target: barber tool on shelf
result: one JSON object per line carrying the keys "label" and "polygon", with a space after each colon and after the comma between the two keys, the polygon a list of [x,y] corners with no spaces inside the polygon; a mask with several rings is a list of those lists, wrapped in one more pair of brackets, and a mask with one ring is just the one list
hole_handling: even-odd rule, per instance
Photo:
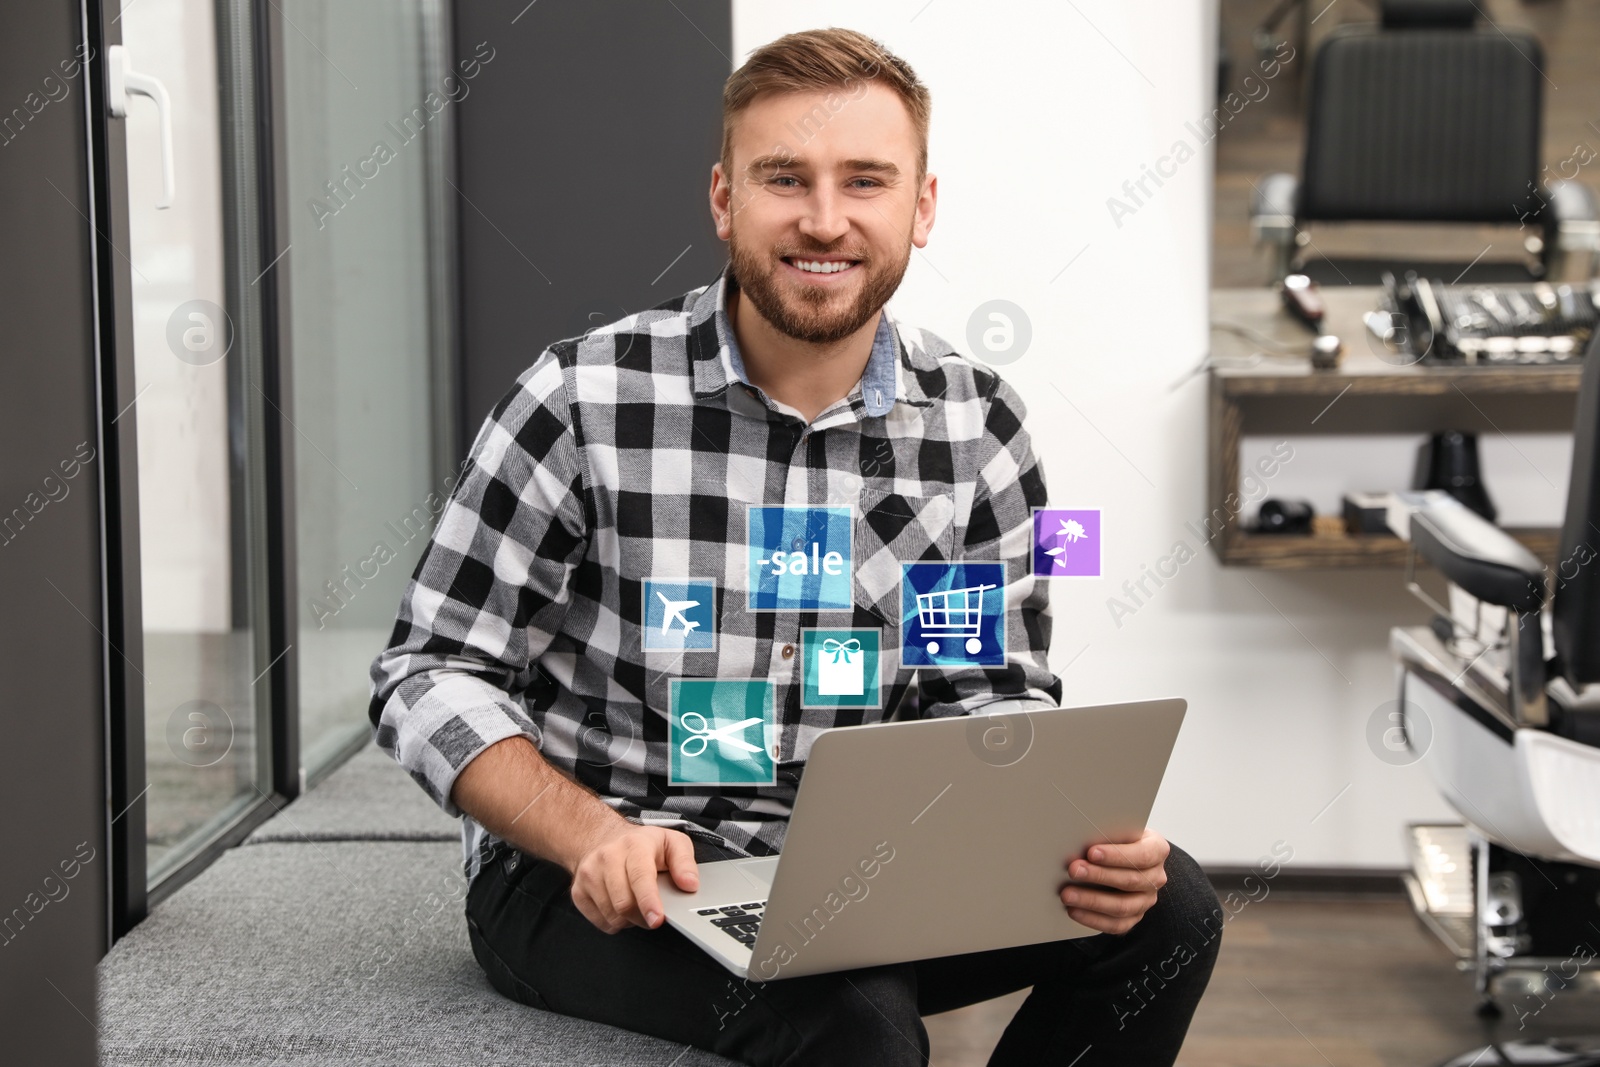
{"label": "barber tool on shelf", "polygon": [[1286,309],[1290,314],[1316,332],[1320,333],[1325,313],[1325,307],[1319,288],[1309,277],[1303,274],[1290,274],[1281,282],[1280,295]]}
{"label": "barber tool on shelf", "polygon": [[1312,341],[1310,361],[1313,368],[1321,370],[1335,369],[1339,366],[1343,353],[1343,344],[1335,334],[1321,334]]}
{"label": "barber tool on shelf", "polygon": [[1387,521],[1387,514],[1391,501],[1391,494],[1384,492],[1351,491],[1344,494],[1342,501],[1343,520],[1345,531],[1351,535],[1365,535],[1392,536]]}
{"label": "barber tool on shelf", "polygon": [[1413,490],[1442,490],[1489,522],[1495,522],[1497,511],[1483,483],[1476,434],[1457,431],[1446,431],[1434,434],[1419,448],[1413,482]]}
{"label": "barber tool on shelf", "polygon": [[1268,534],[1307,534],[1311,532],[1314,513],[1312,505],[1305,500],[1284,500],[1270,498],[1263,501],[1260,507],[1257,522],[1257,532]]}
{"label": "barber tool on shelf", "polygon": [[1290,274],[1281,283],[1279,291],[1285,308],[1291,316],[1311,329],[1316,335],[1310,350],[1310,362],[1314,369],[1334,369],[1339,365],[1343,352],[1343,345],[1337,336],[1323,332],[1325,305],[1316,283],[1304,274]]}
{"label": "barber tool on shelf", "polygon": [[1468,366],[1566,365],[1579,363],[1599,320],[1597,283],[1553,284],[1542,282],[1515,285],[1447,284],[1437,279],[1429,280],[1410,270],[1400,282],[1389,271],[1384,273],[1385,306],[1364,316],[1367,327],[1386,346],[1422,364]]}

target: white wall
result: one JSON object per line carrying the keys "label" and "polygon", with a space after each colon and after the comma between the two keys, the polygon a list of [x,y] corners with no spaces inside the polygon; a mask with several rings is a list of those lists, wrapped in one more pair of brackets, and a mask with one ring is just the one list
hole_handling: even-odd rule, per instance
{"label": "white wall", "polygon": [[[1397,570],[1287,574],[1218,566],[1209,550],[1185,565],[1133,615],[1114,622],[1105,601],[1184,536],[1184,523],[1206,515],[1204,378],[1170,389],[1207,351],[1212,157],[1205,147],[1118,227],[1105,202],[1183,138],[1213,104],[1216,1],[1075,0],[1072,5],[1014,0],[772,4],[733,0],[734,62],[784,32],[839,24],[868,33],[910,62],[933,93],[930,168],[941,180],[938,214],[930,245],[914,256],[894,310],[966,349],[967,318],[980,303],[999,297],[1021,306],[1032,321],[1033,343],[1021,359],[1000,369],[1029,402],[1029,424],[1056,506],[1102,506],[1108,531],[1104,580],[1055,582],[1053,665],[1064,680],[1069,704],[1177,694],[1190,700],[1190,712],[1151,823],[1207,864],[1251,864],[1281,839],[1293,846],[1295,866],[1393,867],[1402,864],[1402,826],[1409,819],[1453,819],[1420,766],[1392,767],[1373,756],[1364,735],[1369,716],[1396,695],[1386,636],[1390,625],[1423,623],[1427,613],[1403,591]],[[1559,439],[1523,447],[1551,481],[1536,476],[1505,442],[1484,441],[1486,465],[1505,495],[1550,521],[1564,496],[1566,444]],[[1271,484],[1329,504],[1330,488],[1385,487],[1344,469],[1351,452],[1325,438],[1295,439],[1296,455]],[[1409,471],[1412,444],[1399,441],[1387,461]]]}

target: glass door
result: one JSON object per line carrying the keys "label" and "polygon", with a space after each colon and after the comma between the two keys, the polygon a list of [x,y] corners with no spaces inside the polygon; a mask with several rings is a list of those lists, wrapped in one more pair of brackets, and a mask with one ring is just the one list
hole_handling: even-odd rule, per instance
{"label": "glass door", "polygon": [[91,43],[100,51],[95,201],[102,244],[98,297],[105,321],[102,437],[117,475],[107,491],[108,670],[114,936],[369,739],[367,668],[388,639],[401,593],[452,484],[454,340],[453,112],[494,54],[488,47],[451,67],[446,0],[112,0],[91,12]]}
{"label": "glass door", "polygon": [[245,0],[125,0],[116,18],[122,43],[107,59],[113,107],[123,82],[134,392],[115,420],[131,422],[137,456],[137,579],[143,661],[128,683],[139,687],[144,710],[146,873],[152,891],[270,794],[270,667],[278,653],[268,642],[266,479],[261,314],[251,26]]}

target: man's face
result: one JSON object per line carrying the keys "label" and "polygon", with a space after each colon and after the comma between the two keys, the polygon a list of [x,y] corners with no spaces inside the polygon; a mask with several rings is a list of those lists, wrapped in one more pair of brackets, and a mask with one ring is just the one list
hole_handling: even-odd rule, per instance
{"label": "man's face", "polygon": [[863,81],[848,88],[804,94],[776,94],[758,99],[736,119],[731,144],[732,174],[724,174],[721,162],[714,167],[711,200],[719,236],[729,242],[732,273],[742,294],[779,332],[815,344],[831,344],[856,332],[877,314],[903,279],[912,246],[924,247],[933,221],[937,179],[917,176],[918,143],[910,115],[897,95],[879,84]]}

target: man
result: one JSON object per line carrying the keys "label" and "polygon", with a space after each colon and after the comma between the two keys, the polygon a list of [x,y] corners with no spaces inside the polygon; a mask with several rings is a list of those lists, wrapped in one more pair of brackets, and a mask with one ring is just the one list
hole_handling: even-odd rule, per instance
{"label": "man", "polygon": [[[779,852],[809,745],[824,728],[887,718],[907,693],[914,671],[900,666],[877,710],[818,710],[800,701],[802,629],[819,625],[817,610],[752,611],[746,536],[752,507],[852,508],[850,626],[897,633],[900,560],[995,560],[1004,564],[1005,662],[919,671],[917,715],[956,715],[1060,704],[1063,686],[1046,665],[1050,630],[1046,583],[1030,578],[1031,510],[1048,499],[1013,389],[937,337],[895,321],[884,306],[935,221],[936,179],[926,171],[929,94],[906,64],[863,35],[832,29],[789,35],[756,52],[726,83],[722,160],[712,168],[710,206],[731,262],[717,283],[545,350],[490,415],[403,599],[391,644],[374,662],[371,711],[379,741],[448,813],[463,816],[469,933],[478,960],[501,993],[535,1006],[687,1042],[749,1064],[923,1064],[929,1050],[921,1016],[1033,986],[990,1063],[1172,1063],[1215,960],[1217,901],[1194,861],[1154,832],[1062,861],[1070,878],[1104,887],[1064,889],[1061,906],[1099,936],[908,964],[760,983],[739,982],[662,919],[656,872],[693,891],[698,861]],[[674,679],[756,679],[773,683],[772,785],[678,785],[668,723]],[[714,646],[651,652],[649,581],[709,575],[715,588]]]}

